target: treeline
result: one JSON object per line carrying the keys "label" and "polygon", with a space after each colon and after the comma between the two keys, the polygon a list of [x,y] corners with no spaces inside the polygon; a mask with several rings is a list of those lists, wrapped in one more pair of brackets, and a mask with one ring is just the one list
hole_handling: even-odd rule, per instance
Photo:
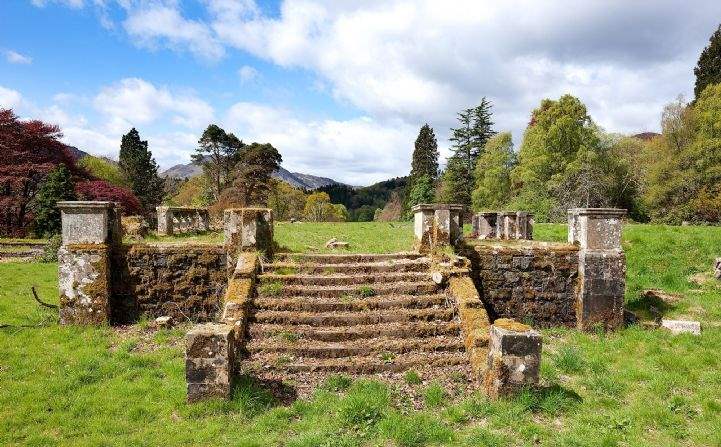
{"label": "treeline", "polygon": [[432,201],[463,204],[474,210],[519,209],[535,212],[537,220],[564,221],[568,207],[625,207],[634,220],[677,224],[683,222],[720,222],[721,216],[721,77],[721,26],[702,53],[694,72],[696,76],[695,97],[689,104],[680,98],[664,107],[661,119],[662,133],[651,138],[642,138],[607,133],[596,124],[581,101],[568,94],[555,100],[545,99],[532,112],[519,149],[515,151],[510,132],[494,132],[490,104],[484,98],[477,107],[464,110],[458,116],[459,127],[451,130],[452,153],[442,173],[437,173],[438,153],[435,135],[427,125],[422,127],[416,142],[404,210],[417,203]]}

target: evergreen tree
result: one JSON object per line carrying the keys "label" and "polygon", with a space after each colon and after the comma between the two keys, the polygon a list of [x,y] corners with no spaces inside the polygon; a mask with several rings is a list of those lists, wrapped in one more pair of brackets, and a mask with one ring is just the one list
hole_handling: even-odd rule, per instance
{"label": "evergreen tree", "polygon": [[702,52],[697,63],[697,65],[694,69],[694,73],[696,78],[694,92],[696,100],[700,97],[702,92],[708,85],[721,83],[721,24],[709,39],[709,44]]}
{"label": "evergreen tree", "polygon": [[432,203],[434,200],[435,191],[434,190],[434,183],[429,175],[423,175],[418,178],[416,178],[411,187],[408,196],[408,200],[409,204],[414,205],[425,203]]}
{"label": "evergreen tree", "polygon": [[145,213],[152,213],[154,209],[163,200],[164,180],[158,176],[158,166],[148,148],[148,142],[140,139],[138,131],[133,127],[127,134],[122,136],[119,158],[119,165],[122,172],[129,182],[131,190],[139,200]]}
{"label": "evergreen tree", "polygon": [[484,97],[478,107],[466,109],[458,113],[458,121],[460,126],[451,130],[451,138],[453,155],[449,158],[447,172],[451,165],[451,159],[455,159],[451,172],[443,188],[448,188],[451,182],[457,182],[457,187],[464,189],[456,193],[448,192],[442,193],[446,197],[455,197],[459,199],[464,198],[463,202],[453,202],[470,206],[473,187],[474,172],[478,157],[482,154],[483,148],[490,137],[496,133],[492,130],[493,123],[491,119],[491,103]]}
{"label": "evergreen tree", "polygon": [[33,226],[35,235],[45,237],[60,233],[61,229],[61,214],[57,206],[57,201],[71,200],[75,199],[74,187],[71,174],[67,167],[62,163],[52,170],[48,175],[40,187],[34,199],[33,204],[34,217]]}
{"label": "evergreen tree", "polygon": [[471,193],[473,181],[472,173],[468,171],[465,161],[454,155],[449,158],[446,169],[443,173],[441,180],[441,184],[438,195],[438,201],[442,203],[450,203],[467,205],[471,205]]}
{"label": "evergreen tree", "polygon": [[510,132],[504,132],[490,138],[485,145],[483,153],[478,159],[475,176],[475,187],[472,197],[473,206],[475,210],[489,210],[498,209],[507,204],[510,199],[511,186],[510,173],[516,162],[512,139]]}
{"label": "evergreen tree", "polygon": [[278,169],[282,160],[280,153],[270,144],[253,143],[244,147],[234,173],[235,179],[228,193],[238,203],[243,206],[254,205],[266,207],[271,189],[271,174]]}
{"label": "evergreen tree", "polygon": [[224,188],[231,183],[233,171],[240,158],[242,150],[244,146],[243,142],[233,134],[227,132],[215,124],[210,124],[203,133],[199,141],[199,145],[196,149],[196,153],[192,155],[193,162],[201,166],[205,174],[209,179],[212,186],[212,190],[213,198],[217,200]]}
{"label": "evergreen tree", "polygon": [[424,124],[421,128],[418,136],[415,142],[415,148],[412,157],[411,171],[410,175],[412,184],[414,179],[417,179],[423,176],[427,176],[432,182],[436,180],[438,175],[438,157],[439,155],[436,137],[433,130],[428,124]]}

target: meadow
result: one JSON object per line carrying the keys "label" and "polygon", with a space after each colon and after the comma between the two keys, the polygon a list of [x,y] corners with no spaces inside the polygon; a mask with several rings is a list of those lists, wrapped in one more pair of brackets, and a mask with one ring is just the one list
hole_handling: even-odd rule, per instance
{"label": "meadow", "polygon": [[[581,333],[566,329],[545,329],[541,392],[524,392],[514,399],[492,402],[460,383],[445,390],[431,378],[408,374],[406,382],[422,396],[420,409],[396,386],[332,375],[309,399],[282,404],[248,378],[241,378],[231,401],[211,401],[188,405],[185,401],[183,338],[187,326],[155,331],[145,320],[131,327],[59,327],[56,310],[40,308],[31,297],[30,286],[35,284],[42,300],[57,303],[57,265],[46,263],[0,263],[0,324],[11,325],[0,329],[0,445],[99,445],[360,446],[417,446],[430,445],[475,446],[535,445],[570,446],[721,445],[721,358],[717,353],[721,342],[721,283],[711,277],[713,257],[721,256],[721,228],[627,225],[622,236],[628,262],[626,301],[630,309],[645,317],[653,307],[668,317],[699,319],[703,327],[702,336],[677,335],[636,325],[614,333]],[[411,223],[276,224],[278,245],[292,251],[324,250],[323,246],[332,236],[350,243],[350,251],[377,252],[407,250],[412,240]],[[536,225],[536,240],[566,240],[565,225]],[[651,287],[675,294],[672,304],[643,296],[642,292]],[[209,235],[154,239],[160,241],[220,242],[222,236]]]}

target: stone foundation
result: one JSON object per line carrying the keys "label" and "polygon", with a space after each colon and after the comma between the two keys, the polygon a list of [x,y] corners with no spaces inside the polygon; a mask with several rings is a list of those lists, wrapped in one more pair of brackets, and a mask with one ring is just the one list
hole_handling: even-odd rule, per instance
{"label": "stone foundation", "polygon": [[208,323],[196,326],[186,334],[186,365],[187,399],[191,402],[214,397],[226,399],[230,398],[232,391],[232,383],[235,367],[233,326],[220,323]]}
{"label": "stone foundation", "polygon": [[524,388],[533,388],[538,385],[540,368],[542,345],[542,339],[540,334],[527,325],[521,324],[509,319],[499,319],[490,327],[488,358],[484,381],[484,390],[490,398],[497,398],[511,395]]}

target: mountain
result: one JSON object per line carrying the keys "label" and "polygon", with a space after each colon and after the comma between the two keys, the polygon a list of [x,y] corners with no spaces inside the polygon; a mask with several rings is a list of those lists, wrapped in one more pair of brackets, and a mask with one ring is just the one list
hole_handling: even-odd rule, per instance
{"label": "mountain", "polygon": [[65,148],[66,150],[73,158],[76,161],[85,156],[89,155],[88,153],[81,150],[76,147],[66,145]]}
{"label": "mountain", "polygon": [[[308,174],[291,172],[281,167],[272,174],[273,177],[284,181],[298,188],[309,190],[331,185],[337,185],[341,183],[329,178],[321,177]],[[160,174],[162,177],[171,177],[175,178],[186,179],[202,173],[202,168],[193,163],[175,165]]]}

